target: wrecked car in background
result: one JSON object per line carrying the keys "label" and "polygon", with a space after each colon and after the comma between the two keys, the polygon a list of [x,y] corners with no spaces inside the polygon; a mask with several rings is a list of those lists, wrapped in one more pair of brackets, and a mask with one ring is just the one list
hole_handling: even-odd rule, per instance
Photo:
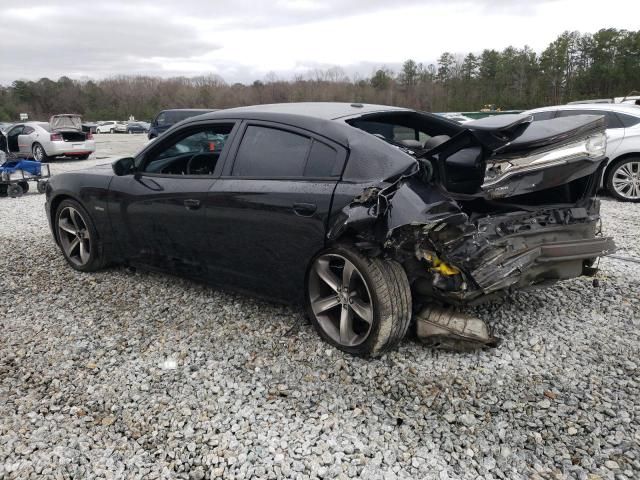
{"label": "wrecked car in background", "polygon": [[594,197],[605,160],[604,120],[597,116],[580,116],[535,122],[527,115],[493,117],[475,123],[472,129],[431,114],[385,106],[332,103],[304,103],[243,107],[197,116],[180,123],[133,158],[123,158],[111,164],[54,176],[47,187],[47,211],[54,238],[71,267],[81,271],[94,271],[109,263],[124,263],[178,274],[277,300],[303,302],[320,337],[344,351],[360,355],[378,355],[399,343],[414,319],[420,336],[435,341],[448,340],[489,344],[494,341],[482,322],[451,309],[505,295],[520,289],[592,273],[594,260],[615,250],[613,240],[600,234],[599,201]]}
{"label": "wrecked car in background", "polygon": [[31,157],[40,162],[48,162],[59,156],[71,157],[83,160],[88,158],[95,150],[95,144],[91,132],[83,132],[81,119],[79,115],[66,114],[52,116],[49,122],[30,122],[13,124],[4,134],[0,134],[0,149],[13,157]]}

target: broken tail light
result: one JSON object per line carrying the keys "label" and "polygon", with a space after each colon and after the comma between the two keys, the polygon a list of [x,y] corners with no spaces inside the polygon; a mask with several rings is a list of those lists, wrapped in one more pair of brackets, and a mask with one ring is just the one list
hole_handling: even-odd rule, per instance
{"label": "broken tail light", "polygon": [[605,132],[600,132],[582,139],[551,149],[537,152],[524,156],[497,156],[490,159],[487,163],[483,188],[489,187],[517,173],[539,170],[549,167],[568,163],[577,159],[591,158],[596,159],[605,156],[607,141]]}

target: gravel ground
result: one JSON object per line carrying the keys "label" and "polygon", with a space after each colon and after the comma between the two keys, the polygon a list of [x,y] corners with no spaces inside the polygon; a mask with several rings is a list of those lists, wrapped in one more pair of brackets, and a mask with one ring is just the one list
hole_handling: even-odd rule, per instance
{"label": "gravel ground", "polygon": [[[466,354],[428,350],[412,339],[380,359],[371,361],[347,356],[321,342],[307,322],[286,334],[303,316],[300,308],[275,305],[169,276],[114,268],[95,274],[81,274],[68,267],[49,236],[41,195],[31,193],[19,199],[0,198],[0,241],[3,251],[0,261],[0,478],[362,478],[369,479],[538,478],[623,479],[640,478],[640,263],[602,259],[597,289],[588,278],[569,280],[549,289],[519,294],[504,302],[489,304],[476,310],[505,341],[496,349]],[[604,227],[618,241],[622,255],[640,257],[640,205],[603,201]],[[144,142],[143,138],[115,140],[129,143],[113,146],[105,134],[98,154],[120,155]],[[54,164],[54,172],[104,161],[100,159]]]}

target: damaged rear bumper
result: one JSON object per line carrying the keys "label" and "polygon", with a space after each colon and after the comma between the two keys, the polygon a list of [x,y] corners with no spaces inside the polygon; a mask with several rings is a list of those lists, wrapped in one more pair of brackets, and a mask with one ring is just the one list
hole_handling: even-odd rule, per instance
{"label": "damaged rear bumper", "polygon": [[[421,273],[415,264],[413,270],[415,277],[414,285],[417,293],[432,298],[437,298],[453,304],[463,304],[510,293],[515,290],[552,283],[556,281],[582,276],[591,266],[596,258],[613,253],[616,247],[613,238],[598,236],[599,214],[599,202],[594,200],[588,208],[560,208],[535,212],[513,212],[503,215],[486,216],[475,221],[453,225],[443,222],[438,227],[424,230],[419,237],[416,256],[422,258],[422,268],[429,271]],[[454,269],[445,271],[432,262],[434,257]]]}

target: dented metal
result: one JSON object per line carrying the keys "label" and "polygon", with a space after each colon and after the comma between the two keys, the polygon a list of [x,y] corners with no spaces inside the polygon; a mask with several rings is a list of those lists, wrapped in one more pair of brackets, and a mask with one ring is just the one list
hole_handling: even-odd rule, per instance
{"label": "dented metal", "polygon": [[465,349],[484,346],[495,347],[499,343],[499,339],[492,336],[485,322],[478,318],[455,310],[434,305],[428,305],[416,315],[416,332],[419,339],[430,346],[454,349]]}
{"label": "dented metal", "polygon": [[[431,178],[430,170],[418,167],[393,181],[367,188],[342,210],[328,233],[331,241],[346,235],[355,236],[357,243],[375,254],[382,254],[402,262],[416,296],[452,305],[464,305],[507,294],[517,289],[546,284],[584,274],[595,258],[615,251],[613,239],[599,235],[599,203],[595,194],[606,158],[595,155],[575,155],[566,161],[550,163],[546,168],[523,172],[502,179],[498,193],[484,187],[486,160],[468,171],[479,175],[475,186],[462,180],[451,182],[442,171],[447,169],[449,159],[466,149],[472,149],[471,154],[455,158],[478,163],[483,150],[473,144],[473,137],[486,138],[490,130],[465,133],[427,152],[416,154],[420,164],[434,165],[435,176]],[[541,147],[546,152],[553,148],[553,141],[573,144],[587,141],[585,135],[598,135],[602,128],[602,119],[588,117],[580,120],[569,133],[553,130],[543,139],[526,132],[529,119],[519,119],[506,126],[502,142],[493,139],[496,148],[514,155],[518,135],[523,138],[518,145]],[[527,152],[532,158],[543,158]]]}

